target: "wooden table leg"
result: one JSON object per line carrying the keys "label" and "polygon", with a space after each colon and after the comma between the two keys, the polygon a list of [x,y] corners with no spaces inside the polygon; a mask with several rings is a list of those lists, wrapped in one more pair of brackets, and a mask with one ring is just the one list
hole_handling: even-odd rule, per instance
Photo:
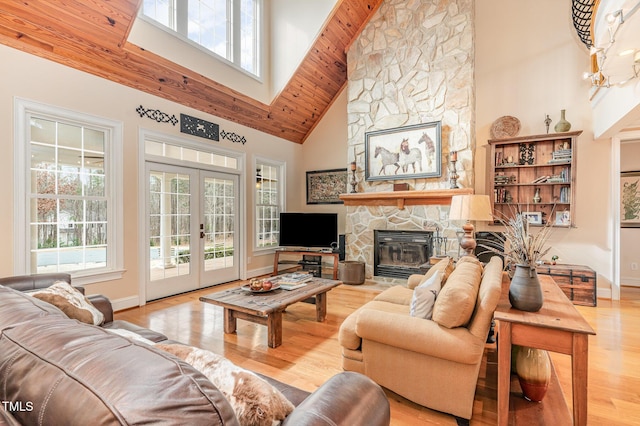
{"label": "wooden table leg", "polygon": [[267,318],[268,346],[272,348],[276,348],[282,344],[282,311],[277,311],[269,314]]}
{"label": "wooden table leg", "polygon": [[274,265],[273,276],[279,275],[278,274],[279,257],[279,253],[276,249],[276,251],[274,254]]}
{"label": "wooden table leg", "polygon": [[588,335],[575,333],[573,334],[572,363],[572,380],[573,402],[573,415],[574,425],[583,426],[587,424],[587,403],[588,397],[587,393],[588,383]]}
{"label": "wooden table leg", "polygon": [[327,292],[317,294],[315,297],[316,313],[316,318],[318,322],[322,322],[326,319],[327,305]]}
{"label": "wooden table leg", "polygon": [[224,332],[229,334],[234,333],[235,333],[237,326],[237,321],[233,310],[226,308],[224,308]]}
{"label": "wooden table leg", "polygon": [[504,321],[498,321],[498,374],[498,394],[497,398],[498,426],[507,426],[509,418],[509,406],[511,357],[511,323]]}
{"label": "wooden table leg", "polygon": [[339,261],[339,257],[336,253],[334,256],[333,273],[333,280],[338,280]]}

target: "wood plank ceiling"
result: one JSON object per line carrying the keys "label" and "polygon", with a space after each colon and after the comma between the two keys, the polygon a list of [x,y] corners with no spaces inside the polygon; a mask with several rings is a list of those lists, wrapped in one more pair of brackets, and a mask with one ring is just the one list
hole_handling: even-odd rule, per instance
{"label": "wood plank ceiling", "polygon": [[178,103],[297,143],[303,143],[345,85],[347,78],[346,50],[383,0],[338,0],[322,30],[290,81],[269,106],[255,100],[188,69],[145,50],[126,41],[142,0],[0,0],[0,43]]}

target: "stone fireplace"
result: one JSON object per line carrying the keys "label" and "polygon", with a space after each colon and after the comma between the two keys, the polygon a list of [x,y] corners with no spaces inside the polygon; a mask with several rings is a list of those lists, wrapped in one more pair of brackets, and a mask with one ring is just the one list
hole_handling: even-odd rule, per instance
{"label": "stone fireplace", "polygon": [[[448,220],[450,198],[457,191],[473,191],[475,134],[474,121],[475,86],[474,77],[474,49],[473,2],[468,0],[425,0],[415,1],[385,0],[347,51],[348,73],[347,97],[348,129],[347,163],[356,162],[357,194],[347,194],[351,199],[346,199],[346,259],[366,262],[366,279],[374,277],[374,230],[404,231],[409,230],[438,232],[449,240],[446,254],[457,255],[457,224],[451,225]],[[441,177],[382,180],[365,181],[366,172],[365,136],[368,132],[439,121],[442,127],[440,156],[443,167]],[[458,189],[450,189],[448,160],[452,151],[457,151]],[[394,183],[406,183],[411,190],[393,192]],[[395,280],[400,278],[376,277],[376,281]]]}

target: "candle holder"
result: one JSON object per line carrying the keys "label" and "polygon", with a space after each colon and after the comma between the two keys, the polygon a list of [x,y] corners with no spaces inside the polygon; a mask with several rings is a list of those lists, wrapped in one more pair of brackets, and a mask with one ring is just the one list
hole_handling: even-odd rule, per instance
{"label": "candle holder", "polygon": [[352,178],[350,183],[352,188],[351,193],[357,193],[356,187],[357,185],[356,174],[357,166],[355,161],[350,163],[350,169],[352,173]]}
{"label": "candle holder", "polygon": [[459,177],[459,176],[456,171],[457,153],[457,151],[452,151],[450,155],[450,160],[451,166],[449,176],[450,184],[450,188],[453,189],[457,189],[458,185],[457,181]]}

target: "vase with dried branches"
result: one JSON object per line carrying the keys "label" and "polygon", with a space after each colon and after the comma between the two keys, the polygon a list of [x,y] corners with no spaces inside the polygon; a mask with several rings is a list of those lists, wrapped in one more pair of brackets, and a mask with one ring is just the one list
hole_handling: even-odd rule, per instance
{"label": "vase with dried branches", "polygon": [[520,212],[516,212],[511,218],[496,218],[505,228],[502,239],[503,243],[502,248],[481,244],[479,245],[485,249],[503,255],[505,259],[505,265],[514,269],[509,290],[509,300],[514,308],[525,311],[536,312],[542,307],[543,297],[536,271],[536,266],[550,250],[547,244],[554,225],[549,221],[535,232],[532,232],[531,226],[526,216]]}

